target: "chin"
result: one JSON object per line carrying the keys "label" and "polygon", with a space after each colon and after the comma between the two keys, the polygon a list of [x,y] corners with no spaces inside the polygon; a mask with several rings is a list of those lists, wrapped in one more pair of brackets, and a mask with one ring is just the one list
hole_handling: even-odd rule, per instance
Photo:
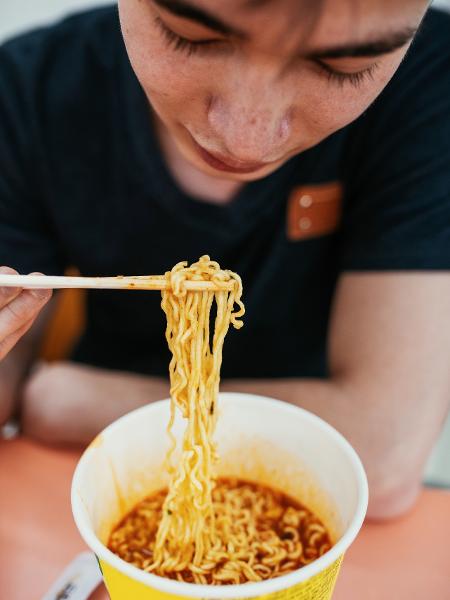
{"label": "chin", "polygon": [[224,180],[244,183],[259,180],[271,174],[283,165],[290,157],[270,164],[265,167],[249,173],[243,173],[228,171],[224,171],[216,169],[205,162],[194,152],[190,149],[179,147],[184,157],[191,165],[204,174],[223,181]]}

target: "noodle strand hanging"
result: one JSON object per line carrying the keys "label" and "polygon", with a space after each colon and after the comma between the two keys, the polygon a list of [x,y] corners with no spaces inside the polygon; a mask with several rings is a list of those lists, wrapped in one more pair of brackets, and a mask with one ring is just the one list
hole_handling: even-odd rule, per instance
{"label": "noodle strand hanging", "polygon": [[[217,400],[224,339],[231,323],[236,328],[240,328],[243,322],[238,319],[244,314],[244,307],[241,301],[242,287],[240,278],[232,272],[221,270],[218,263],[210,260],[208,256],[202,256],[199,261],[188,267],[186,262],[179,262],[166,276],[170,285],[168,290],[162,293],[162,306],[167,318],[166,338],[172,355],[169,369],[171,386],[171,413],[169,433],[173,424],[176,407],[188,423],[182,440],[181,457],[174,468],[170,463],[175,446],[173,438],[168,458],[171,481],[156,539],[153,564],[149,570],[156,570],[161,574],[172,571],[182,571],[188,568],[199,568],[216,543],[215,523],[212,499],[214,479],[214,466],[217,460],[216,447],[213,438],[217,417]],[[219,291],[186,291],[182,284],[187,280],[210,280],[218,287]],[[216,314],[212,341],[210,337],[210,316],[214,301],[216,305]],[[233,290],[229,290],[229,282],[234,282]]]}
{"label": "noodle strand hanging", "polygon": [[[207,256],[203,256],[191,266],[181,262],[165,275],[169,285],[162,295],[162,308],[167,318],[166,338],[172,355],[170,363],[171,402],[168,428],[171,444],[167,457],[167,466],[170,477],[169,489],[160,491],[141,502],[118,526],[111,535],[109,548],[124,559],[149,572],[186,582],[218,585],[258,581],[286,574],[316,559],[331,547],[329,536],[323,524],[306,508],[280,492],[259,484],[240,480],[216,479],[215,468],[218,459],[214,435],[218,413],[217,402],[224,339],[231,323],[237,330],[243,325],[242,282],[237,274],[224,270]],[[172,429],[177,409],[186,421],[177,463],[173,464],[176,442]],[[218,291],[186,291],[184,281],[213,281]],[[211,335],[211,320],[214,316],[214,324]]]}

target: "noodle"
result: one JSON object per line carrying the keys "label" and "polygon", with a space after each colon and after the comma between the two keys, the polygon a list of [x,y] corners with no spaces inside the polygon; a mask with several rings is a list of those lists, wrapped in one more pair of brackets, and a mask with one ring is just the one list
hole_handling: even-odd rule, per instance
{"label": "noodle", "polygon": [[[259,581],[287,574],[313,561],[330,549],[331,543],[325,528],[312,512],[285,494],[263,485],[242,480],[219,478],[213,491],[213,502],[216,530],[216,543],[200,566],[189,565],[186,569],[165,572],[163,576],[186,582],[218,585]],[[151,571],[157,529],[161,518],[167,490],[162,490],[150,496],[137,505],[131,513],[127,515],[114,531],[109,542],[109,548],[123,559],[144,570]]]}
{"label": "noodle", "polygon": [[[217,262],[210,261],[209,256],[203,256],[189,268],[185,262],[178,263],[166,276],[170,284],[169,290],[162,293],[162,306],[167,318],[166,339],[173,356],[169,366],[171,386],[171,415],[168,429],[170,434],[174,419],[176,406],[187,420],[187,425],[182,442],[181,457],[175,469],[169,462],[175,447],[174,437],[168,459],[168,466],[171,480],[156,540],[153,564],[148,568],[162,574],[199,567],[214,546],[216,537],[212,500],[213,468],[217,460],[216,448],[213,438],[217,417],[217,400],[224,339],[231,322],[237,329],[243,325],[238,318],[244,314],[244,307],[240,300],[242,289],[241,279],[235,274],[221,269]],[[219,291],[185,291],[182,283],[187,280],[208,280],[223,288],[231,281],[235,281],[234,290],[223,289]],[[214,300],[217,308],[212,344],[210,338],[210,315]],[[234,312],[234,304],[238,304],[238,311]]]}
{"label": "noodle", "polygon": [[[109,548],[124,559],[149,572],[187,582],[220,585],[262,580],[285,574],[317,558],[331,547],[326,529],[312,513],[291,499],[265,486],[237,480],[216,480],[217,449],[213,438],[217,419],[217,400],[224,339],[230,324],[240,329],[245,308],[241,301],[242,285],[238,274],[224,270],[207,256],[188,267],[186,262],[179,263],[166,274],[168,289],[162,293],[162,306],[167,318],[166,338],[172,355],[169,369],[171,387],[170,417],[168,427],[171,444],[166,461],[170,477],[169,488],[147,498],[133,510],[111,534]],[[181,444],[179,460],[176,465],[171,464],[177,445],[172,429],[177,408],[187,421]],[[183,285],[186,280],[215,282],[217,290],[187,291]],[[210,329],[210,317],[215,309],[215,318],[212,336]]]}

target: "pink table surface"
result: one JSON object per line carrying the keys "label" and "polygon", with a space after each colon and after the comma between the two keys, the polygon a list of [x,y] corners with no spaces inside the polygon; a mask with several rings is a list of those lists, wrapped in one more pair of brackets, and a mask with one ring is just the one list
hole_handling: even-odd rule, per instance
{"label": "pink table surface", "polygon": [[[77,553],[86,549],[72,520],[70,504],[70,482],[80,452],[49,448],[23,438],[12,441],[0,441],[0,600],[39,600],[64,567]],[[347,553],[336,588],[333,600],[450,600],[450,491],[424,489],[415,508],[406,517],[384,524],[366,523],[351,549]],[[108,596],[103,586],[90,597],[97,600],[106,600]]]}

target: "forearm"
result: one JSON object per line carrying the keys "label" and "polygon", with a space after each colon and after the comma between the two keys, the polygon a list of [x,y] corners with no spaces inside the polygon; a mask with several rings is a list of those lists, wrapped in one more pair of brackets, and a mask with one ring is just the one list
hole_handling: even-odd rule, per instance
{"label": "forearm", "polygon": [[[346,437],[355,448],[363,461],[368,476],[370,492],[369,516],[373,518],[387,518],[402,513],[412,505],[420,487],[423,465],[422,454],[414,455],[414,448],[410,448],[409,443],[414,444],[411,434],[401,423],[407,423],[407,419],[398,419],[394,408],[390,414],[391,423],[380,408],[380,392],[374,386],[363,388],[345,381],[310,379],[273,379],[271,380],[227,380],[222,383],[221,391],[247,392],[276,398],[304,408],[316,414],[332,425]],[[429,437],[434,439],[435,435]]]}
{"label": "forearm", "polygon": [[16,413],[19,405],[21,390],[24,383],[36,358],[42,333],[43,324],[42,320],[48,321],[44,315],[40,322],[35,324],[36,330],[32,330],[28,332],[0,363],[0,425],[2,425]]}
{"label": "forearm", "polygon": [[33,327],[18,343],[0,363],[0,425],[5,423],[17,410],[22,386],[29,373],[30,369],[36,358],[43,332],[48,321],[50,309],[45,309],[36,322]]}
{"label": "forearm", "polygon": [[169,385],[167,380],[155,377],[148,377],[131,373],[112,371],[71,363],[55,363],[43,367],[35,372],[25,388],[22,411],[22,427],[26,434],[48,443],[79,445],[86,445],[102,430],[111,423],[125,414],[150,402],[169,397]]}
{"label": "forearm", "polygon": [[[428,451],[437,435],[434,416],[427,410],[426,403],[413,402],[415,422],[411,422],[411,413],[405,416],[403,403],[398,401],[398,390],[370,385],[372,378],[364,377],[365,384],[344,380],[281,379],[273,380],[235,380],[222,382],[221,390],[253,393],[277,398],[308,409],[332,424],[350,441],[360,455],[367,471],[371,496],[369,516],[384,518],[400,514],[410,507],[419,489],[423,467]],[[61,363],[46,367],[34,374],[25,391],[23,410],[23,425],[26,432],[44,441],[58,443],[86,444],[107,425],[129,411],[169,395],[168,380],[103,370],[67,363]]]}

